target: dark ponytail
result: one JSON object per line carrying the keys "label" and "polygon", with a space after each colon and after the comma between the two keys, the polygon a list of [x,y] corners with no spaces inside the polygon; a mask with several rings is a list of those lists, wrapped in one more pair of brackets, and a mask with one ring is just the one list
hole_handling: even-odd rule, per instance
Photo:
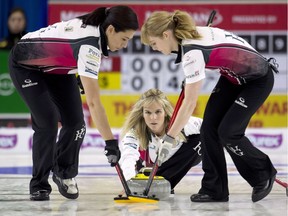
{"label": "dark ponytail", "polygon": [[105,12],[106,8],[107,7],[101,7],[99,8],[98,8],[92,12],[78,17],[78,18],[82,20],[84,25],[89,25],[98,26],[102,23],[103,23],[106,18]]}
{"label": "dark ponytail", "polygon": [[118,5],[120,6],[114,6],[110,8],[106,7],[101,7],[88,14],[81,16],[77,17],[82,20],[84,25],[100,26],[103,28],[104,32],[108,26],[111,25],[114,27],[116,32],[124,31],[129,30],[134,30],[136,31],[139,27],[137,16],[135,12],[130,8],[128,6],[124,6]]}

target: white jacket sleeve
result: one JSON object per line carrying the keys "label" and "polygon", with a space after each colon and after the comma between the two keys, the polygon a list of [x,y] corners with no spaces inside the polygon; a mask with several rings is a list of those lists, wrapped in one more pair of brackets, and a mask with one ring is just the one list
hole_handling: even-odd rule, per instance
{"label": "white jacket sleeve", "polygon": [[100,67],[101,61],[101,51],[97,48],[90,45],[82,45],[80,48],[78,56],[77,66],[78,70],[78,74],[81,76],[90,77],[88,78],[98,79],[98,75]]}
{"label": "white jacket sleeve", "polygon": [[135,176],[136,175],[136,171],[135,166],[140,157],[139,148],[139,141],[134,134],[132,130],[131,131],[127,133],[121,141],[120,144],[121,157],[119,163],[123,172],[125,179],[128,180]]}
{"label": "white jacket sleeve", "polygon": [[188,122],[184,127],[184,132],[186,136],[188,136],[194,134],[200,134],[200,130],[202,123],[203,120],[200,118],[191,116],[188,121]]}

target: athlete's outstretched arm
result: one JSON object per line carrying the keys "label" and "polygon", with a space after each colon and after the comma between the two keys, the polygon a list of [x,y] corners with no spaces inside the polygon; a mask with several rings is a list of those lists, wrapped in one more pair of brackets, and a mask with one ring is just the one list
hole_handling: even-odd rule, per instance
{"label": "athlete's outstretched arm", "polygon": [[100,88],[98,83],[98,79],[95,79],[83,76],[80,76],[80,77],[85,93],[88,107],[93,120],[96,125],[96,126],[104,140],[110,140],[115,139],[112,133],[107,117],[106,112],[101,102],[100,97]]}
{"label": "athlete's outstretched arm", "polygon": [[166,133],[170,136],[175,138],[177,136],[187,123],[190,117],[194,111],[196,106],[199,94],[202,84],[202,80],[199,81],[194,83],[188,84],[185,85],[185,96],[182,103],[175,120],[169,131]]}

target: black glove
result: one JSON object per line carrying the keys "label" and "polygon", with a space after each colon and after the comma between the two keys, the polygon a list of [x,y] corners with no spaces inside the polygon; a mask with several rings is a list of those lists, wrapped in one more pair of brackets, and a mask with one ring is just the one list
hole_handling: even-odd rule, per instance
{"label": "black glove", "polygon": [[77,77],[77,83],[79,87],[80,91],[81,94],[85,94],[85,93],[81,80],[79,74]]}
{"label": "black glove", "polygon": [[112,140],[106,140],[105,142],[106,144],[104,154],[105,154],[107,158],[109,163],[110,163],[112,167],[116,165],[116,164],[119,160],[121,156],[121,154],[118,145],[118,140],[114,139]]}

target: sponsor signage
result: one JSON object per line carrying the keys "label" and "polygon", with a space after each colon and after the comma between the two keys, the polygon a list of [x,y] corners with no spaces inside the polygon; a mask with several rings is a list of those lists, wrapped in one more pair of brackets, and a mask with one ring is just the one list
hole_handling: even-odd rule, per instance
{"label": "sponsor signage", "polygon": [[[250,129],[252,128],[246,130],[246,135],[251,141],[254,146],[267,153],[282,154],[287,151],[287,128],[267,129]],[[30,128],[0,128],[0,154],[19,153],[32,153],[32,144],[33,130]],[[81,147],[81,154],[99,153],[103,155],[103,151],[105,146],[105,142],[97,129],[88,129]],[[120,129],[113,129],[112,131],[116,139],[119,139],[120,135]]]}
{"label": "sponsor signage", "polygon": [[[153,11],[165,10],[173,12],[175,10],[184,10],[191,14],[198,25],[206,25],[207,21],[212,10],[216,10],[217,12],[213,25],[222,28],[233,30],[287,30],[287,4],[283,3],[237,3],[227,3],[223,4],[215,3],[215,1],[207,2],[202,4],[190,2],[167,2],[163,3],[155,2],[137,1],[137,3],[125,2],[120,3],[125,5],[125,4],[134,9],[138,16],[139,21],[141,25]],[[85,3],[66,3],[49,2],[48,19],[49,24],[73,18],[89,12],[99,7],[107,7],[115,5],[104,2],[102,3],[98,2],[92,3],[93,2]]]}
{"label": "sponsor signage", "polygon": [[283,142],[283,134],[279,133],[280,134],[271,134],[269,135],[261,133],[248,133],[247,136],[254,145],[255,146],[259,148],[270,148],[268,149],[276,148],[280,147],[280,146]]}
{"label": "sponsor signage", "polygon": [[8,135],[2,134],[0,134],[0,148],[3,149],[10,149],[15,148],[16,145],[18,140],[17,138],[17,134]]}
{"label": "sponsor signage", "polygon": [[[287,119],[287,95],[275,95],[271,94],[264,103],[258,110],[251,119],[249,123],[249,127],[254,128],[275,128],[279,127],[282,128],[288,126]],[[139,99],[140,95],[133,94],[133,95],[128,94],[124,95],[118,94],[111,95],[102,95],[101,100],[106,111],[107,116],[111,127],[117,128],[121,128],[123,126],[125,119],[135,102]],[[203,118],[204,111],[208,100],[210,95],[200,95],[195,109],[193,115],[198,117]],[[93,123],[85,99],[85,95],[82,98],[83,103],[85,120],[88,127],[96,127]],[[178,95],[168,94],[167,97],[171,102],[174,107],[178,99]]]}

